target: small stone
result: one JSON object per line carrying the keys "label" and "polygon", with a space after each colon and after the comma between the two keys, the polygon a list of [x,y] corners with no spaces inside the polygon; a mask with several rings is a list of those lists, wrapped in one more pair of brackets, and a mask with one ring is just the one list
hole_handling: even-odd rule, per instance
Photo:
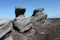
{"label": "small stone", "polygon": [[42,34],[46,34],[43,32],[39,33]]}

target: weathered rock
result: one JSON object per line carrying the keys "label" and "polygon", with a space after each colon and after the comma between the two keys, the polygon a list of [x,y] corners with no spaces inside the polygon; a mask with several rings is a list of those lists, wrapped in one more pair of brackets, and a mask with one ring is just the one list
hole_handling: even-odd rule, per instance
{"label": "weathered rock", "polygon": [[10,34],[12,30],[12,26],[13,28],[11,21],[5,18],[1,18],[0,21],[0,40],[5,40],[8,36],[6,38],[6,35]]}
{"label": "weathered rock", "polygon": [[19,28],[19,32],[24,32],[29,29],[31,28],[32,24],[31,22],[30,24],[30,20],[25,18],[21,18],[20,16],[21,19],[14,21],[14,28],[15,26],[18,30]]}
{"label": "weathered rock", "polygon": [[3,40],[13,40],[12,35],[9,36]]}
{"label": "weathered rock", "polygon": [[33,24],[36,24],[34,25],[39,26],[44,23],[47,17],[47,15],[43,13],[44,8],[43,10],[43,8],[38,8],[40,9],[36,9],[33,11],[33,15],[31,20]]}
{"label": "weathered rock", "polygon": [[[13,40],[14,39],[15,40],[60,40],[60,26],[59,28],[60,24],[59,25],[60,21],[59,19],[57,24],[56,20],[51,21],[53,20],[46,20],[47,17],[48,16],[43,13],[44,8],[41,8],[35,9],[31,18],[25,18],[24,13],[26,10],[25,8],[20,7],[16,7],[15,13],[16,15],[16,19],[13,21],[14,25],[13,23],[14,26],[12,27],[16,27],[17,30],[13,30],[12,35],[11,37],[12,23],[10,20],[2,18],[1,20],[0,18],[0,40]],[[13,39],[11,38],[13,37]]]}
{"label": "weathered rock", "polygon": [[[25,18],[23,15],[18,16],[16,19],[17,19],[16,22],[14,21],[14,24],[16,27],[21,27],[20,30],[21,33],[19,33],[19,35],[20,37],[18,39],[14,39],[14,40],[18,40],[20,38],[20,40],[44,40],[45,39],[45,31],[46,31],[46,28],[44,28],[42,24],[45,22],[46,16],[41,11],[38,10],[38,11],[35,13],[35,15],[30,18],[30,19]],[[24,32],[22,31],[21,30],[24,30]],[[30,22],[32,25],[30,25]],[[28,29],[28,27],[31,27]],[[26,31],[26,29],[28,30]],[[26,28],[25,25],[26,25]],[[21,18],[22,17],[22,18]],[[28,25],[28,26],[27,26]],[[30,25],[30,26],[29,25]],[[19,28],[18,28],[19,29]]]}
{"label": "weathered rock", "polygon": [[[27,39],[34,40],[42,39],[43,37],[43,40],[60,40],[60,18],[59,20],[54,19],[53,18],[51,22],[50,19],[45,21],[47,22],[43,24],[44,25],[39,28],[37,27],[34,28],[35,30],[31,32],[30,31],[25,33],[21,33],[14,31],[13,30],[12,36],[13,34],[13,39],[16,40],[23,40]],[[30,34],[28,33],[32,33],[32,37]],[[27,37],[26,34],[29,34]],[[59,21],[59,24],[56,24],[58,23]],[[31,28],[31,30],[32,30],[32,29]],[[36,34],[35,35],[35,33],[36,33]],[[25,34],[25,35],[24,36],[24,34]],[[30,35],[30,36],[29,37],[29,35]],[[33,37],[33,35],[34,35],[34,36]],[[37,38],[39,39],[36,39]],[[56,22],[56,23],[55,23],[55,22]]]}
{"label": "weathered rock", "polygon": [[[56,25],[57,24],[56,21],[54,21],[54,20],[52,21],[52,20],[47,20],[46,18],[47,18],[47,15],[46,15],[43,13],[43,10],[41,9],[41,12],[40,9],[38,9],[39,11],[37,11],[35,12],[36,9],[34,10],[33,15],[32,15],[31,20],[29,19],[28,20],[30,20],[30,22],[27,23],[30,23],[31,22],[33,24],[31,28],[24,32],[19,33],[18,31],[15,30],[14,29],[12,34],[13,35],[13,38],[14,40],[60,40],[60,27],[59,26],[60,26],[60,24],[59,25]],[[17,19],[20,19],[19,21],[22,19],[22,17],[19,17]],[[29,27],[28,25],[27,27]],[[24,20],[26,21],[25,19]],[[60,22],[57,22],[60,23]],[[53,22],[55,22],[53,23]],[[21,19],[20,18],[21,18]],[[60,20],[59,20],[60,21]],[[22,21],[21,21],[22,22]],[[16,23],[17,24],[17,23]],[[19,24],[19,23],[18,23]]]}
{"label": "weathered rock", "polygon": [[[41,14],[39,15],[43,14],[44,8],[38,8],[33,11],[33,15],[32,16],[36,15]],[[40,13],[38,13],[38,12],[39,12]],[[37,13],[37,14],[36,14],[36,13]]]}
{"label": "weathered rock", "polygon": [[15,14],[17,18],[18,16],[25,13],[26,9],[19,6],[16,6],[15,10]]}
{"label": "weathered rock", "polygon": [[13,21],[14,27],[16,27],[19,31],[20,32],[24,32],[30,29],[32,25],[32,23],[30,23],[30,18],[25,18],[24,13],[26,9],[24,8],[17,7],[15,11],[16,15],[18,15],[20,16],[17,16],[15,20]]}

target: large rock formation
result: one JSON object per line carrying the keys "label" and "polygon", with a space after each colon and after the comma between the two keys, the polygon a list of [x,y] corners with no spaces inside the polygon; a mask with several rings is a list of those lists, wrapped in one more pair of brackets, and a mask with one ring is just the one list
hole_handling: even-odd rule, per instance
{"label": "large rock formation", "polygon": [[60,40],[60,26],[59,28],[60,24],[60,19],[52,19],[54,18],[50,19],[45,19],[47,18],[47,14],[46,16],[43,12],[44,9],[40,8],[42,9],[39,8],[37,10],[36,8],[33,12],[33,14],[31,18],[29,18],[30,22],[33,24],[31,28],[24,32],[19,32],[15,30],[13,30],[12,35],[14,40]]}
{"label": "large rock formation", "polygon": [[[30,21],[30,18],[25,18],[24,13],[26,11],[23,11],[27,9],[21,8],[18,9],[18,7],[16,7],[16,13],[14,14],[19,14],[19,17],[18,15],[14,21],[13,20],[14,28],[18,29],[19,32],[24,32],[31,28],[32,24]],[[22,11],[21,12],[21,10],[22,10]]]}
{"label": "large rock formation", "polygon": [[[46,34],[44,35],[46,35],[44,39],[45,40],[60,40],[60,18],[48,18],[43,25],[44,25],[42,30],[41,28],[39,31],[41,31],[45,29],[46,31],[45,30]],[[23,39],[24,36],[20,34],[20,33],[14,30],[13,29],[12,36],[13,34],[13,39],[16,40],[23,40]],[[38,38],[41,38],[39,36],[41,36],[36,33],[38,36]],[[20,37],[20,35],[23,36],[23,37]],[[43,33],[43,32],[42,31],[42,33]],[[36,37],[36,36],[35,35],[35,37]],[[43,35],[43,37],[44,37],[44,36]]]}
{"label": "large rock formation", "polygon": [[[47,15],[46,15],[43,12],[44,9],[43,8],[36,9],[33,11],[33,14],[31,18],[29,18],[28,19],[24,17],[24,13],[22,15],[20,14],[13,22],[14,23],[14,27],[15,29],[17,28],[17,29],[19,29],[17,30],[19,33],[18,34],[19,34],[19,38],[17,39],[17,37],[15,37],[16,39],[14,39],[14,37],[13,37],[14,40],[18,40],[20,38],[20,40],[44,40],[46,35],[45,34],[46,34],[46,31],[47,31],[45,27],[43,27],[44,22],[44,24],[47,17]],[[21,9],[18,9],[21,10]],[[17,13],[18,13],[18,12]],[[19,31],[18,30],[19,30]],[[13,36],[14,36],[14,35]]]}
{"label": "large rock formation", "polygon": [[[13,40],[14,39],[15,40],[60,40],[60,26],[59,28],[60,24],[60,19],[47,19],[47,16],[44,12],[43,14],[44,8],[38,8],[33,11],[33,16],[32,14],[31,18],[26,18],[24,15],[24,14],[26,10],[26,9],[21,7],[17,7],[16,6],[15,11],[16,18],[12,21],[9,20],[4,18],[0,19],[0,40]],[[14,28],[12,31],[12,26]],[[12,32],[12,37],[11,34],[11,30]],[[13,37],[13,39],[11,38]],[[13,24],[12,25],[12,23],[13,23]]]}

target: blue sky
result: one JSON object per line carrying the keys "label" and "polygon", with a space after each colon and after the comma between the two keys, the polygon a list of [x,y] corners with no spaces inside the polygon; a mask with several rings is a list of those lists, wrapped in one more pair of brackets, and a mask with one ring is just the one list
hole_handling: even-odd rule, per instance
{"label": "blue sky", "polygon": [[21,6],[25,8],[26,8],[25,16],[28,17],[29,17],[33,14],[33,10],[37,8],[44,8],[44,13],[48,14],[48,18],[60,18],[60,0],[0,0],[0,18],[4,18],[13,19],[15,18],[15,6]]}

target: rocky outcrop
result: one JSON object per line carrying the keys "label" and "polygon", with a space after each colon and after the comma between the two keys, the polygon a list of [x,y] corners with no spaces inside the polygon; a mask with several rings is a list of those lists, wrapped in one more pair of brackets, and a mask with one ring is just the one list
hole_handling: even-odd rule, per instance
{"label": "rocky outcrop", "polygon": [[[60,28],[59,26],[60,26],[60,25],[56,25],[58,23],[54,20],[49,19],[45,19],[47,18],[47,14],[46,16],[43,12],[44,9],[42,8],[40,9],[39,7],[37,10],[36,8],[33,12],[33,14],[30,20],[31,23],[33,24],[31,28],[29,29],[26,30],[28,31],[23,32],[19,32],[15,30],[13,30],[12,35],[13,35],[13,39],[16,40],[60,40],[60,30],[59,32]],[[28,28],[30,26],[26,27]],[[60,24],[60,21],[59,22]]]}
{"label": "rocky outcrop", "polygon": [[[36,31],[32,31],[32,33],[30,32],[24,33],[24,36],[23,34],[18,32],[14,30],[13,31],[12,33],[13,37],[14,40],[23,40],[27,39],[28,40],[28,39],[33,40],[60,40],[60,23],[60,19],[56,19],[52,18],[54,19],[48,19],[47,18],[46,23],[42,24],[45,25],[40,28],[37,28]],[[30,36],[28,35],[27,37],[26,34],[30,34],[28,33],[34,34]],[[59,21],[59,24],[57,24],[58,23]],[[55,23],[56,21],[56,24]],[[40,30],[37,30],[38,29]],[[39,39],[36,39],[37,38]]]}
{"label": "rocky outcrop", "polygon": [[[4,19],[0,19],[0,40],[60,40],[60,26],[59,28],[60,24],[60,19],[53,19],[51,18],[52,19],[47,19],[47,16],[44,12],[43,14],[44,8],[38,8],[33,11],[33,16],[32,14],[31,18],[26,18],[24,15],[24,14],[26,10],[25,8],[20,7],[16,7],[15,10],[16,18],[12,21],[11,21],[7,19],[2,18]],[[13,30],[12,28],[13,26]],[[11,32],[12,30],[12,34]],[[13,23],[13,24],[12,25],[12,23]],[[11,35],[12,35],[12,36],[11,37]],[[12,37],[13,37],[13,38],[12,39]]]}
{"label": "rocky outcrop", "polygon": [[[20,40],[18,39],[23,40],[44,40],[46,35],[44,34],[48,33],[45,31],[48,31],[46,27],[43,26],[46,26],[42,24],[44,24],[47,17],[47,15],[43,13],[44,8],[43,10],[43,8],[38,8],[40,9],[35,9],[33,12],[33,13],[32,17],[27,19],[27,18],[24,17],[24,13],[23,12],[21,16],[21,14],[13,21],[14,27],[15,29],[15,26],[18,30],[19,28],[19,32],[17,29],[16,31],[18,32],[17,36],[19,33],[19,38],[17,39],[18,36],[15,37],[16,39],[13,40]],[[13,37],[14,38],[14,34]],[[19,8],[19,10],[20,10],[20,9]],[[32,25],[31,26],[31,24],[32,24]],[[22,32],[22,30],[23,30],[23,31]]]}
{"label": "rocky outcrop", "polygon": [[12,28],[13,26],[11,21],[5,18],[0,18],[0,40],[5,40],[9,39],[10,40],[10,38],[13,38],[9,36],[11,36]]}

